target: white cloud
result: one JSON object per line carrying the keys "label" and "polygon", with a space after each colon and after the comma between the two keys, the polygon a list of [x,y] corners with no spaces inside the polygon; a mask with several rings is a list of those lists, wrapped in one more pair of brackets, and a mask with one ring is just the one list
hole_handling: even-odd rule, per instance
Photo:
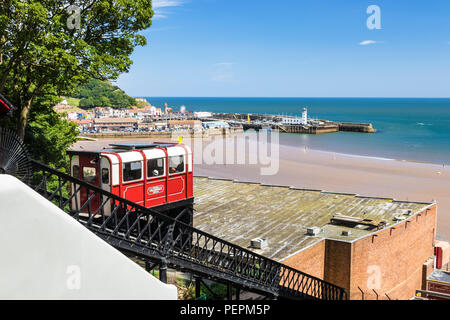
{"label": "white cloud", "polygon": [[177,7],[182,5],[183,3],[182,1],[172,0],[153,0],[152,3],[152,7],[154,11],[153,20],[163,19],[168,17],[167,16],[168,12],[166,10],[160,9],[162,8]]}
{"label": "white cloud", "polygon": [[153,0],[152,2],[152,6],[155,10],[157,8],[170,7],[174,7],[182,5],[182,3],[181,1],[171,0]]}
{"label": "white cloud", "polygon": [[361,45],[368,45],[377,43],[377,41],[369,40],[365,40],[359,43]]}
{"label": "white cloud", "polygon": [[166,15],[159,13],[158,14],[155,10],[153,17],[152,16],[153,20],[155,20],[167,18],[167,15]]}
{"label": "white cloud", "polygon": [[233,63],[231,62],[220,62],[213,65],[212,80],[218,82],[224,82],[231,81],[233,78],[233,71],[232,66],[233,68]]}

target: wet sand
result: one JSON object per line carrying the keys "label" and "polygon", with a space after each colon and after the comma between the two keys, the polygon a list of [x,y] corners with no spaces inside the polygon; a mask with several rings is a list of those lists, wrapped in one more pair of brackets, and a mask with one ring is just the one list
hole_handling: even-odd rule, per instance
{"label": "wet sand", "polygon": [[[438,239],[450,241],[450,168],[441,165],[356,156],[316,150],[307,150],[293,146],[280,145],[279,152],[279,171],[273,175],[261,175],[261,167],[268,167],[263,165],[212,164],[198,163],[194,164],[194,174],[214,177],[231,178],[240,180],[318,189],[328,191],[356,193],[361,195],[390,197],[400,200],[427,202],[437,201],[438,205]],[[80,141],[73,148],[95,149],[106,146],[110,143],[144,142],[144,139],[122,139],[116,140],[104,139],[95,142],[87,141]],[[231,152],[226,149],[224,153]]]}

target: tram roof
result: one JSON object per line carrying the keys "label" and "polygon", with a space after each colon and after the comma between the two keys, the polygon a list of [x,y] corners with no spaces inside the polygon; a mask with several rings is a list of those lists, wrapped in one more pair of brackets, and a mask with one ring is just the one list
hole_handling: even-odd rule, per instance
{"label": "tram roof", "polygon": [[111,147],[116,148],[128,150],[137,149],[146,149],[158,147],[163,148],[173,147],[177,144],[160,143],[145,144],[141,143],[129,143],[127,144],[110,144]]}
{"label": "tram roof", "polygon": [[125,143],[123,144],[109,144],[110,148],[105,147],[105,148],[93,150],[69,150],[66,152],[70,155],[83,154],[99,154],[103,152],[121,153],[125,152],[129,152],[130,150],[139,149],[143,150],[148,149],[152,149],[157,147],[162,148],[168,148],[180,146],[178,144],[164,143],[153,143],[149,144],[141,143]]}

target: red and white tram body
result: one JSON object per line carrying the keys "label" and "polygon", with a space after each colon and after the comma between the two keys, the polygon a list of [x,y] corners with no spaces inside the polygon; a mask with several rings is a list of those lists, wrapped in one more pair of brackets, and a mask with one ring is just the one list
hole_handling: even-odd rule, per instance
{"label": "red and white tram body", "polygon": [[[193,157],[191,149],[187,146],[180,144],[155,143],[153,144],[113,144],[111,149],[104,149],[96,151],[67,151],[71,157],[70,166],[72,176],[145,207],[152,207],[175,203],[193,198]],[[78,207],[87,200],[88,194],[81,189],[79,196],[72,200],[72,207]],[[101,204],[99,195],[91,200],[91,210],[95,211]],[[103,209],[105,215],[110,215],[112,203],[106,203]]]}

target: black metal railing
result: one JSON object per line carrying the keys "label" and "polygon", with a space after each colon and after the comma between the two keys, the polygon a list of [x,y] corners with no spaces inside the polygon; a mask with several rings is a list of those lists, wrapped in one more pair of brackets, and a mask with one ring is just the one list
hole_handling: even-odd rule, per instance
{"label": "black metal railing", "polygon": [[34,169],[34,175],[29,184],[38,192],[113,246],[131,253],[156,260],[164,260],[170,266],[194,273],[228,281],[253,290],[280,297],[299,299],[343,300],[347,298],[345,290],[342,288],[292,268],[194,228],[176,219],[171,218],[153,209],[144,207],[75,178],[31,159]]}

